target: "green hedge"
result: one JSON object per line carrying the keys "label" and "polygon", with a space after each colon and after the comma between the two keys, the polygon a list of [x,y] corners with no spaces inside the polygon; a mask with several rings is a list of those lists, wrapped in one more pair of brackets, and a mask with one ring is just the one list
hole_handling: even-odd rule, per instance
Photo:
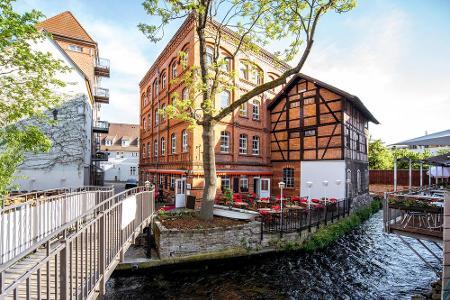
{"label": "green hedge", "polygon": [[380,199],[374,199],[369,207],[362,209],[357,211],[351,215],[330,225],[321,228],[313,234],[311,236],[300,248],[306,251],[309,252],[325,248],[342,236],[352,230],[358,226],[364,221],[370,218],[370,216],[378,211],[382,207],[382,203]]}

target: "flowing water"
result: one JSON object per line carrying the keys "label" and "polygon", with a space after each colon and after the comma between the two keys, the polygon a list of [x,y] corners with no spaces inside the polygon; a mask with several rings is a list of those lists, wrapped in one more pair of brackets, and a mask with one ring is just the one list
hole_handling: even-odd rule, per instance
{"label": "flowing water", "polygon": [[[351,233],[342,238],[326,250],[310,254],[298,252],[259,256],[249,259],[234,260],[208,266],[202,265],[157,273],[144,272],[123,276],[114,276],[107,283],[107,299],[279,299],[410,299],[413,294],[426,294],[431,290],[430,284],[438,278],[413,252],[396,237],[382,232],[382,213],[379,212]],[[423,249],[422,254],[435,268],[441,268],[441,263]],[[428,244],[439,256],[443,255],[434,244]],[[419,245],[415,243],[415,249],[420,249]]]}

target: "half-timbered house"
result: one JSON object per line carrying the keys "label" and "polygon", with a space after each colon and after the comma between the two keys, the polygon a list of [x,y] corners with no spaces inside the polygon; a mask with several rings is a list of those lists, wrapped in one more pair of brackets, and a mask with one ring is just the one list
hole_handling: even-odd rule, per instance
{"label": "half-timbered house", "polygon": [[270,138],[271,144],[271,164],[273,172],[272,185],[272,191],[276,193],[278,189],[278,182],[284,181],[286,185],[286,194],[308,196],[315,198],[324,197],[332,197],[336,198],[351,197],[368,192],[368,122],[379,123],[364,105],[359,98],[335,87],[303,74],[296,74],[275,97],[269,105],[271,128]]}

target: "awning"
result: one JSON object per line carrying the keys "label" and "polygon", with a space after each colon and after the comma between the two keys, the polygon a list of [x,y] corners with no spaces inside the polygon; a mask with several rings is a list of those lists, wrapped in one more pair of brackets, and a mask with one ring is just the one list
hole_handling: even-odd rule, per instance
{"label": "awning", "polygon": [[[219,176],[272,176],[274,172],[268,171],[253,171],[233,170],[223,170],[220,169],[216,170],[216,175]],[[193,171],[192,174],[195,175],[204,175],[204,171]]]}
{"label": "awning", "polygon": [[180,175],[185,175],[187,174],[187,170],[177,170],[159,169],[151,169],[147,170],[144,170],[144,172],[149,173],[158,173],[163,174]]}
{"label": "awning", "polygon": [[393,144],[394,145],[416,145],[420,146],[435,145],[450,145],[450,129],[448,130],[442,131],[408,140],[400,142]]}

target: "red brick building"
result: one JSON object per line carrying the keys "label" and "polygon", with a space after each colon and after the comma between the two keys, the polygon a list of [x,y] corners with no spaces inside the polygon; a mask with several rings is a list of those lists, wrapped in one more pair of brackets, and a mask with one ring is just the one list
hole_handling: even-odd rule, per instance
{"label": "red brick building", "polygon": [[[198,43],[195,39],[195,22],[191,15],[183,24],[150,68],[140,83],[141,107],[141,135],[140,176],[141,181],[149,180],[162,186],[165,191],[172,193],[178,188],[178,193],[183,193],[186,185],[188,194],[202,196],[203,182],[201,126],[189,131],[187,123],[176,119],[168,119],[158,113],[159,109],[163,110],[169,104],[175,92],[182,97],[188,91],[182,84],[172,81],[184,73],[178,52],[182,51],[189,54],[185,57],[188,66],[199,66],[200,55]],[[286,93],[291,93],[286,89],[280,92],[279,88],[249,101],[215,126],[216,156],[217,174],[219,178],[219,191],[224,188],[230,188],[235,192],[254,191],[262,196],[276,193],[276,185],[280,179],[283,167],[273,146],[274,138],[282,133],[272,134],[277,104]],[[286,64],[279,61],[271,54],[263,49],[253,54],[238,54],[233,60],[230,55],[236,47],[232,40],[238,36],[232,31],[224,30],[223,34],[231,37],[223,40],[220,46],[221,56],[228,59],[229,63],[226,67],[230,72],[230,78],[237,88],[230,92],[225,92],[218,96],[216,107],[223,101],[230,102],[259,84],[274,79],[290,67]],[[292,152],[292,158],[300,155],[294,154],[294,147],[287,152]],[[250,69],[248,61],[253,62]]]}

